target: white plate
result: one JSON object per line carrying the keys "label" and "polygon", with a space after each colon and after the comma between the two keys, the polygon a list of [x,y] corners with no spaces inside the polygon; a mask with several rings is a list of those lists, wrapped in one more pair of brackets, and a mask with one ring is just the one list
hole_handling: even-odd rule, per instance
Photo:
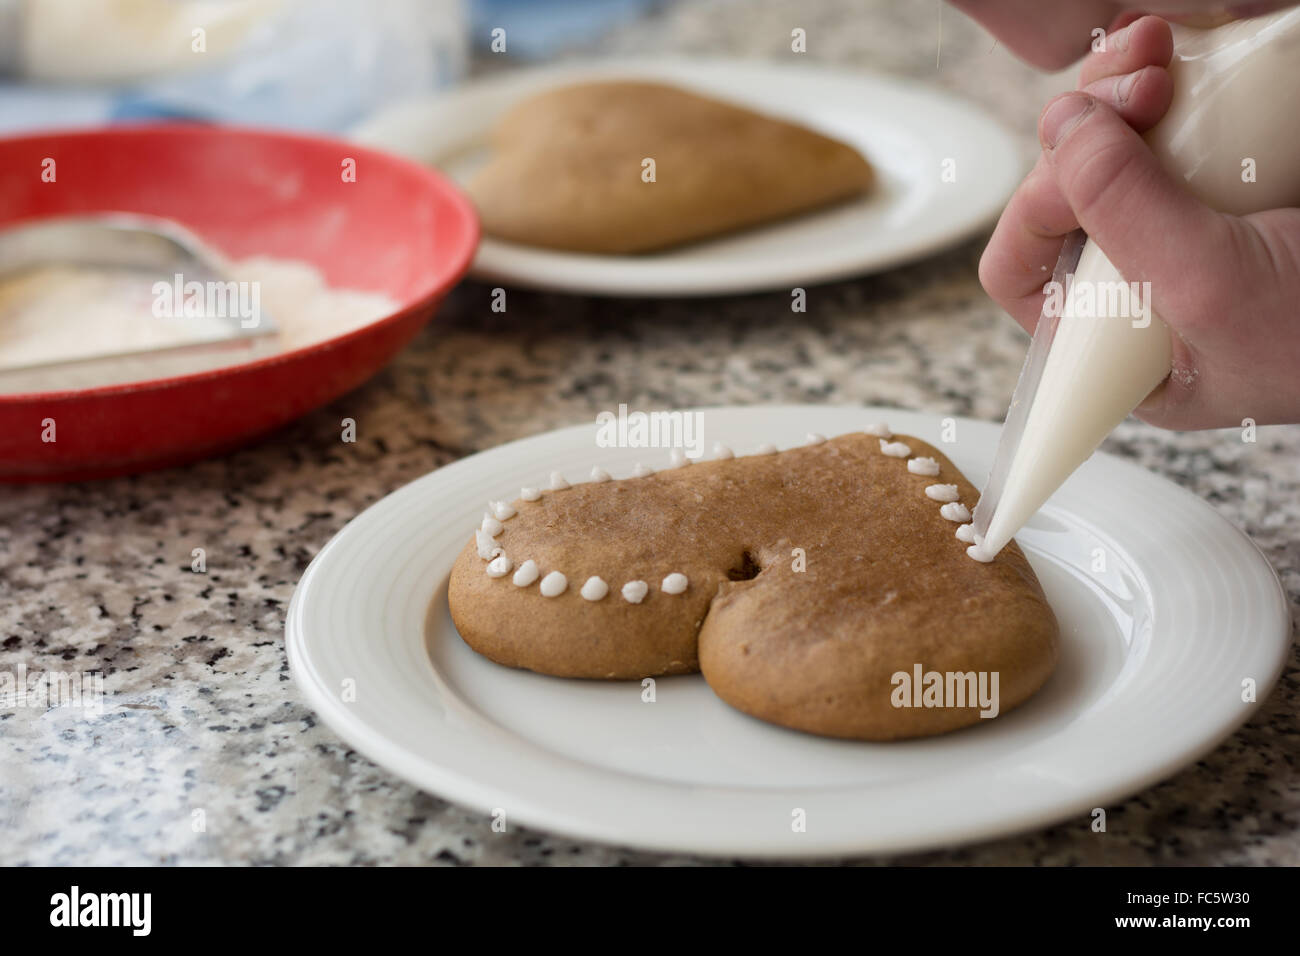
{"label": "white plate", "polygon": [[[884,744],[836,741],[780,729],[742,715],[716,698],[699,675],[658,679],[656,702],[643,703],[639,683],[563,680],[500,667],[472,652],[456,634],[447,610],[446,583],[453,562],[491,498],[514,498],[521,484],[538,484],[555,467],[576,478],[597,462],[624,478],[646,449],[597,449],[594,426],[578,426],[502,446],[442,468],[389,495],[348,524],[314,559],[293,596],[285,627],[292,675],[325,722],[356,749],[411,783],[483,813],[504,809],[506,821],[642,848],[740,856],[813,857],[945,846],[1046,825],[1070,816],[1086,827],[1092,807],[1108,807],[1200,757],[1255,712],[1241,700],[1242,680],[1254,679],[1261,701],[1279,675],[1289,643],[1289,619],[1281,585],[1254,543],[1194,496],[1133,465],[1102,454],[1086,463],[1019,537],[1062,625],[1062,658],[1048,684],[1022,708],[972,728],[936,738]],[[934,416],[880,409],[785,407],[704,409],[704,434],[743,453],[768,440],[789,448],[811,430],[834,436],[878,420],[938,444],[941,421]],[[949,457],[978,483],[986,476],[999,426],[959,419]],[[792,832],[794,809],[806,811],[807,832]],[[1105,556],[1105,570],[1093,572],[1097,552]]]}
{"label": "white plate", "polygon": [[[777,224],[660,253],[636,256],[606,256],[547,250],[483,237],[473,269],[474,276],[531,287],[597,294],[664,296],[734,293],[799,286],[870,273],[920,258],[965,239],[995,220],[1024,171],[1022,152],[1004,128],[977,108],[946,93],[878,74],[750,61],[628,60],[517,71],[385,110],[351,131],[361,142],[436,165],[463,183],[485,158],[487,136],[501,114],[523,98],[557,85],[611,77],[649,78],[677,84],[812,127],[856,146],[881,174],[877,190],[860,200]],[[943,182],[944,162],[952,159],[955,181]]]}

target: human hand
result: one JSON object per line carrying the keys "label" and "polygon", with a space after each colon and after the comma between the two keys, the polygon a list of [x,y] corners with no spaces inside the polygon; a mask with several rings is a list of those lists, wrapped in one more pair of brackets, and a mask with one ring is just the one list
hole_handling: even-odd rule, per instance
{"label": "human hand", "polygon": [[1043,292],[1067,234],[1081,226],[1129,281],[1150,281],[1152,307],[1173,332],[1173,372],[1137,410],[1138,417],[1162,427],[1182,429],[1233,426],[1248,417],[1259,423],[1300,422],[1300,316],[1300,209],[1278,209],[1241,217],[1218,213],[1197,200],[1163,168],[1139,135],[1163,117],[1173,94],[1167,67],[1173,53],[1169,24],[1148,15],[1109,37],[1105,50],[1084,61],[1079,90],[1053,98],[1040,116],[1039,133],[1043,149],[1037,164],[1012,197],[980,262],[980,279],[987,292],[1031,333],[1043,308]]}

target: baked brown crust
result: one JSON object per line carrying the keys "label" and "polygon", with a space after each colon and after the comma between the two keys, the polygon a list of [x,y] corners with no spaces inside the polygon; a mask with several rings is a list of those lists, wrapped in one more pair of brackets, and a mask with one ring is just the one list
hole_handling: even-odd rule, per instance
{"label": "baked brown crust", "polygon": [[[883,454],[875,436],[852,434],[775,454],[703,462],[641,478],[583,484],[512,504],[518,511],[495,540],[517,568],[526,558],[567,575],[568,589],[556,598],[488,574],[472,539],[454,565],[448,593],[453,620],[468,645],[498,663],[562,677],[629,679],[699,670],[720,698],[748,714],[780,725],[830,736],[877,740],[936,734],[980,721],[978,707],[894,707],[892,675],[922,666],[926,672],[998,672],[1000,713],[1019,705],[1044,683],[1057,660],[1057,623],[1029,563],[1013,542],[988,565],[972,560],[925,487],[934,484],[956,484],[961,502],[973,507],[978,491],[939,450],[915,437],[897,436],[915,456],[935,458],[939,476],[913,475],[904,459]],[[608,582],[609,595],[593,603],[578,593],[590,575]],[[619,592],[625,582],[640,579],[651,586],[642,604],[630,604]],[[679,596],[663,593],[660,582],[673,571],[687,575],[690,587]],[[794,571],[796,547],[805,553],[805,571]],[[747,564],[759,570],[745,580]]]}
{"label": "baked brown crust", "polygon": [[[670,86],[644,82],[598,82],[554,89],[517,105],[502,118],[492,138],[492,159],[468,184],[487,235],[524,244],[595,253],[636,253],[656,250],[766,223],[844,200],[870,189],[874,179],[871,165],[850,146],[806,128]],[[642,182],[642,162],[655,159],[655,182]]]}

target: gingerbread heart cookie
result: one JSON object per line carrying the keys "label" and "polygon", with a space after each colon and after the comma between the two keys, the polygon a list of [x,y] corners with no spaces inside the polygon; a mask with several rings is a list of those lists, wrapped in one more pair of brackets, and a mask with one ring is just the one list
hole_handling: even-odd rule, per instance
{"label": "gingerbread heart cookie", "polygon": [[618,81],[589,83],[548,91],[517,105],[502,118],[492,138],[492,159],[467,185],[488,235],[519,243],[593,253],[635,253],[660,249],[786,217],[855,196],[872,186],[873,168],[852,147],[806,128],[670,86],[645,82]]}
{"label": "gingerbread heart cookie", "polygon": [[525,488],[515,502],[494,502],[452,570],[448,597],[454,622],[469,646],[498,663],[556,676],[629,680],[699,671],[722,700],[751,715],[784,726],[836,737],[883,740],[947,732],[1017,706],[1044,684],[1057,659],[1057,623],[1028,561],[1013,543],[987,564],[966,554],[976,489],[940,451],[913,436],[892,436],[884,425],[869,430],[828,440],[813,435],[806,446],[739,457],[722,448],[714,460],[667,468],[616,481],[598,468],[590,481],[572,485],[556,473],[545,488]]}

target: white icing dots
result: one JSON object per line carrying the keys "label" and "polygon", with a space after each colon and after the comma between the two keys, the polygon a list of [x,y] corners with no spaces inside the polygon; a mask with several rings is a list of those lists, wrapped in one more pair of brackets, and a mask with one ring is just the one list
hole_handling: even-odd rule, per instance
{"label": "white icing dots", "polygon": [[604,580],[597,576],[591,576],[583,585],[580,592],[581,596],[585,599],[593,602],[601,600],[607,595],[609,590],[608,586]]}
{"label": "white icing dots", "polygon": [[513,584],[518,587],[527,587],[534,583],[539,576],[539,568],[537,564],[534,560],[530,559],[523,562],[515,572],[512,579]]}
{"label": "white icing dots", "polygon": [[941,516],[950,521],[965,523],[971,521],[971,515],[969,509],[963,504],[959,502],[951,502],[943,505],[940,509]]}
{"label": "white icing dots", "polygon": [[957,485],[953,484],[934,484],[926,487],[925,492],[926,496],[931,499],[936,501],[949,503],[958,501],[959,495],[959,491]]}
{"label": "white icing dots", "polygon": [[[942,502],[940,513],[943,518],[962,524],[956,530],[955,535],[959,540],[972,544],[966,551],[972,558],[986,563],[992,560],[992,556],[986,556],[975,542],[970,510],[959,501],[959,490],[957,484],[930,484],[925,489],[925,494],[931,500]],[[886,425],[878,424],[865,427],[863,432],[880,437],[880,449],[883,454],[894,457],[907,458],[911,455],[911,448],[903,442],[888,441],[893,436]],[[940,469],[937,460],[931,457],[921,457],[907,460],[908,471],[913,474],[930,477],[938,476]]]}
{"label": "white icing dots", "polygon": [[[505,530],[502,522],[516,515],[516,509],[507,501],[491,501],[475,536],[477,554],[488,562],[486,572],[489,577],[498,578],[514,573],[511,579],[515,586],[525,588],[540,580],[539,591],[545,597],[558,597],[568,589],[568,579],[561,571],[552,571],[542,576],[536,560],[526,560],[517,568],[494,539]],[[972,559],[984,563],[992,562],[997,555],[987,552],[977,540],[969,509],[959,501],[958,485],[937,483],[925,486],[926,498],[942,503],[940,510],[941,517],[959,524],[955,531],[955,538],[970,545],[965,551]],[[884,455],[905,460],[910,474],[932,477],[940,475],[939,461],[931,457],[911,458],[912,450],[905,442],[893,441],[893,434],[885,423],[865,426],[863,433],[880,438],[880,450]],[[609,595],[610,587],[601,577],[592,575],[581,585],[580,596],[588,602],[599,602]],[[650,593],[650,585],[644,580],[632,580],[623,584],[619,591],[626,602],[639,606]],[[674,572],[663,578],[660,588],[665,595],[681,595],[689,589],[689,580],[685,574]],[[683,448],[673,448],[670,453],[670,468],[679,468],[692,464]],[[550,491],[559,491],[572,488],[561,472],[552,471],[549,480]],[[524,502],[540,501],[544,492],[535,487],[522,487],[519,496]],[[718,460],[734,459],[734,451],[720,443],[713,443],[713,457]],[[590,477],[593,482],[609,482],[614,477],[602,467],[592,467]],[[643,478],[656,474],[654,469],[638,461],[631,472],[634,477]],[[828,437],[817,433],[808,433],[805,445],[813,446],[825,443]],[[758,455],[776,454],[779,449],[772,443],[763,443],[755,450]]]}
{"label": "white icing dots", "polygon": [[479,557],[485,560],[492,558],[495,552],[499,550],[493,537],[490,533],[479,528],[475,533],[476,550]]}
{"label": "white icing dots", "polygon": [[548,597],[556,597],[562,594],[567,588],[568,582],[564,574],[558,571],[552,571],[543,578],[540,585],[540,591],[543,596]]}
{"label": "white icing dots", "polygon": [[672,595],[680,594],[686,591],[689,582],[686,576],[680,573],[674,572],[664,578],[661,587],[664,593]]}

